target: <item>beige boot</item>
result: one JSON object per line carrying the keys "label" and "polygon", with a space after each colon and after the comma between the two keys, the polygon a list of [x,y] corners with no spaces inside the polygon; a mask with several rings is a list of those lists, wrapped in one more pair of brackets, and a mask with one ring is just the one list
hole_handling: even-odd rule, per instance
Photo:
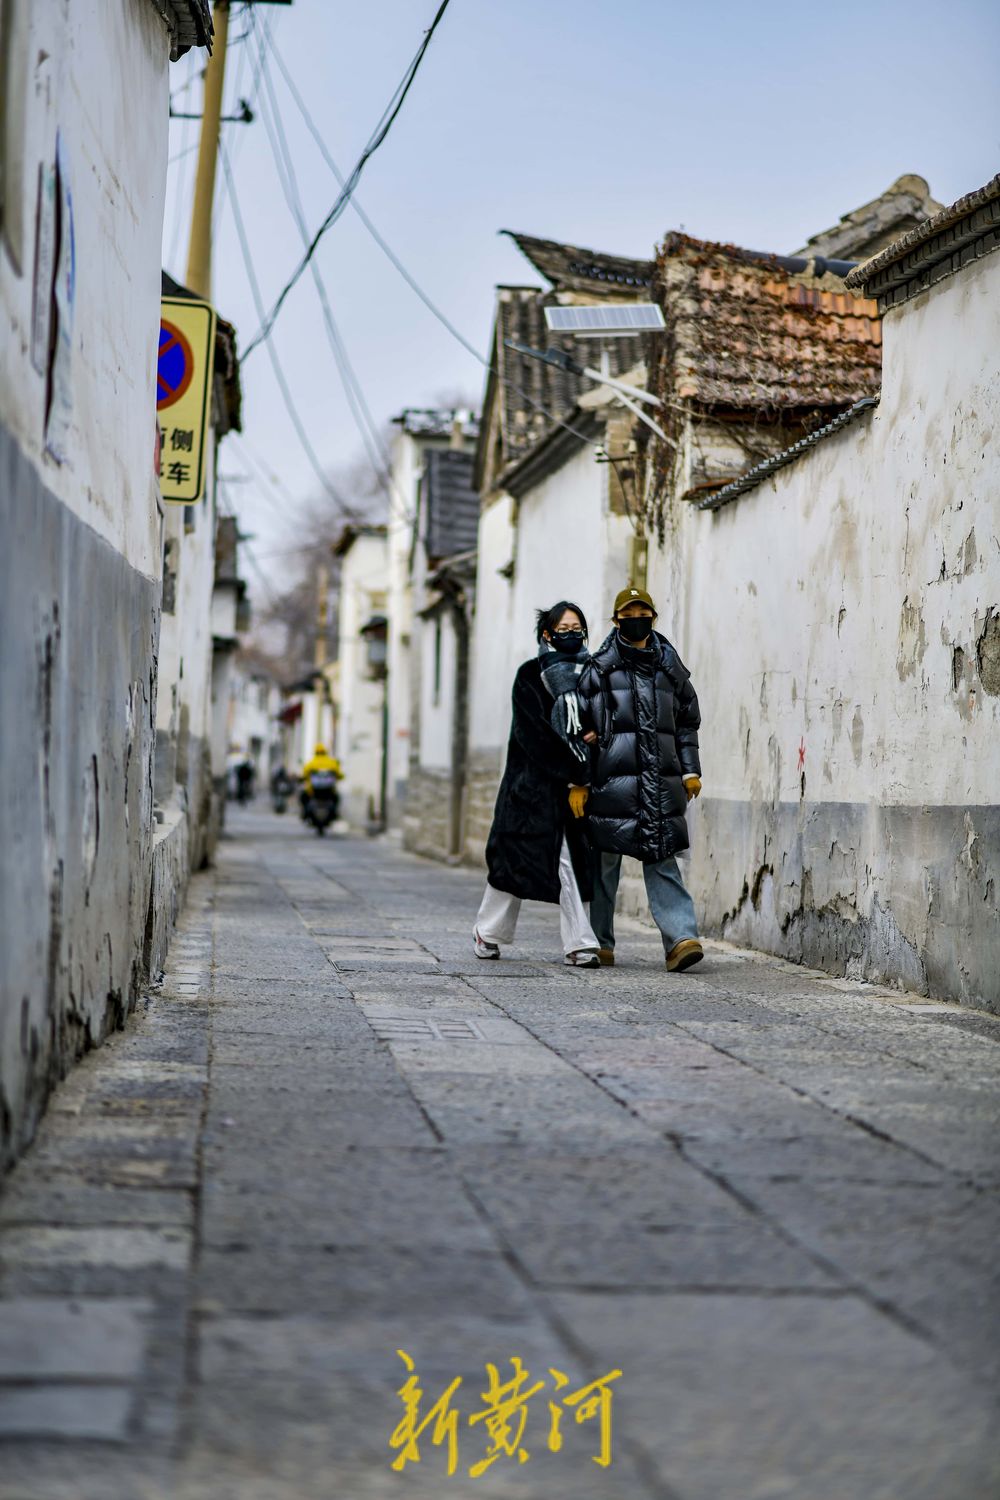
{"label": "beige boot", "polygon": [[680,972],[701,961],[704,956],[702,946],[697,940],[691,939],[678,942],[666,956],[665,961],[667,970],[673,972]]}

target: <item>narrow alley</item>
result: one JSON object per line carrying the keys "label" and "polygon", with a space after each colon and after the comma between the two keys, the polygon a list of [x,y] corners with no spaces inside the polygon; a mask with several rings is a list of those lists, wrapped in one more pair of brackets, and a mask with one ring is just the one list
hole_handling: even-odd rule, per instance
{"label": "narrow alley", "polygon": [[[10,1500],[381,1500],[388,1496],[627,1500],[968,1500],[998,1493],[995,1392],[1000,1366],[996,1289],[999,1020],[713,945],[691,974],[666,975],[655,931],[624,922],[617,967],[588,973],[562,967],[554,908],[526,907],[518,944],[499,964],[476,961],[469,940],[481,876],[400,853],[392,841],[310,837],[295,818],[236,808],[214,871],[195,877],[163,980],[121,1032],[83,1060],[56,1092],[34,1143],[9,1178],[1,1212],[0,1492]],[[529,1403],[522,1437],[475,1478],[496,1428],[467,1420],[482,1404],[488,1362],[509,1382],[512,1357],[547,1388]],[[407,1353],[424,1392],[420,1424],[457,1378],[457,1470],[447,1477],[448,1441],[431,1419],[419,1434],[420,1460],[393,1471],[406,1368]],[[582,1404],[551,1452],[549,1403],[564,1374],[575,1389],[614,1371],[611,1466],[599,1466],[600,1420]]]}

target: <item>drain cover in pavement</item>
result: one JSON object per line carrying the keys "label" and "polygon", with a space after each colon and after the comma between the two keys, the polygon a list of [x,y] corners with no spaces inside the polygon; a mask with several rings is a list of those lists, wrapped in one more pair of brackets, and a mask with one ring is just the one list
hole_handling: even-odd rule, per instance
{"label": "drain cover in pavement", "polygon": [[377,1017],[370,1020],[373,1029],[380,1040],[391,1041],[427,1041],[484,1040],[484,1034],[474,1021],[458,1018],[427,1019],[420,1017]]}

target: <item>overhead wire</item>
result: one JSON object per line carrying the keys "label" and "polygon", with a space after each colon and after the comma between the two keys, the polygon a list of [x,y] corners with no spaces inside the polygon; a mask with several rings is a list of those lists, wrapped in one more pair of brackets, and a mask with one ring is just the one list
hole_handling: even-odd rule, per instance
{"label": "overhead wire", "polygon": [[[385,494],[391,510],[394,505],[405,525],[413,522],[414,514],[393,480],[390,459],[354,368],[332,310],[328,293],[318,262],[315,258],[309,264],[320,304],[325,328],[344,391],[376,481]],[[266,60],[262,57],[261,73],[263,81],[262,114],[285,199],[304,245],[308,245],[308,231],[296,173]]]}
{"label": "overhead wire", "polygon": [[[368,232],[390,262],[419,299],[450,334],[487,372],[495,375],[501,382],[541,415],[580,440],[589,444],[591,439],[551,411],[498,368],[498,364],[488,358],[463,334],[425,291],[378,230],[353,193],[349,202]],[[345,180],[323,137],[311,115],[278,48],[272,41],[270,52],[278,66],[307,127],[328,166],[341,187],[345,187]]]}
{"label": "overhead wire", "polygon": [[[490,363],[458,329],[422,288],[380,233],[356,197],[351,195],[351,206],[373,239],[411,289],[454,338],[482,365],[488,368]],[[272,42],[270,50],[307,128],[325,161],[340,186],[344,187],[345,179],[312,117],[277,46]]]}
{"label": "overhead wire", "polygon": [[369,159],[383,144],[400,112],[436,31],[451,0],[441,0],[431,25],[371,136],[331,208],[310,242],[301,260],[285,284],[254,337],[241,353],[240,358],[245,361],[255,348],[267,340],[287,298],[311,261],[323,237],[342,215],[355,190]]}
{"label": "overhead wire", "polygon": [[[346,503],[330,480],[313,448],[291,395],[285,374],[272,343],[267,341],[273,371],[287,411],[307,459],[327,495],[347,518],[356,521],[360,519],[359,514]],[[228,153],[224,143],[220,141],[219,149],[225,176],[229,184],[229,195],[234,222],[252,296],[259,316],[263,303],[232,173]]]}

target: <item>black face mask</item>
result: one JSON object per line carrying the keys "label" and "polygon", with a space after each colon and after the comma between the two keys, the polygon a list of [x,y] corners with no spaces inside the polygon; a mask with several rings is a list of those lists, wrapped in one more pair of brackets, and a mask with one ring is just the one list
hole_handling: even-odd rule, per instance
{"label": "black face mask", "polygon": [[627,641],[631,643],[638,643],[653,633],[654,619],[648,616],[644,617],[624,617],[619,619],[617,623],[619,633]]}
{"label": "black face mask", "polygon": [[555,632],[551,637],[551,642],[558,651],[570,654],[576,654],[583,645],[585,637],[582,631]]}

